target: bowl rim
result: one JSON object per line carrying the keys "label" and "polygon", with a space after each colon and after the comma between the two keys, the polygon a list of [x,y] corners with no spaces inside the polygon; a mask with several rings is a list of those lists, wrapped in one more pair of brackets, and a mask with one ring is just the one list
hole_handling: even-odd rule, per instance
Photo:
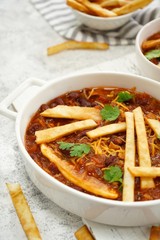
{"label": "bowl rim", "polygon": [[[32,98],[27,102],[26,102],[18,113],[17,116],[15,126],[16,136],[20,151],[25,159],[23,160],[26,160],[32,165],[33,169],[46,179],[50,183],[60,188],[61,190],[73,195],[76,197],[83,199],[81,200],[86,200],[90,201],[94,203],[102,204],[106,206],[124,207],[127,208],[135,208],[153,206],[160,205],[160,199],[154,200],[145,201],[137,202],[125,202],[117,200],[108,199],[97,196],[96,196],[81,192],[66,185],[62,183],[50,175],[46,172],[32,159],[27,151],[23,142],[23,140],[20,135],[20,127],[22,119],[23,113],[24,112],[27,105],[29,105],[32,100]],[[93,71],[87,71],[89,72],[84,72],[80,73],[80,72],[69,74],[65,76],[54,79],[54,81],[47,82],[37,93],[34,97],[38,95],[43,93],[43,91],[52,85],[56,84],[58,82],[62,82],[67,79],[69,78],[76,77],[80,77],[87,76],[95,74],[100,75],[105,75],[103,74],[112,75],[134,77],[138,78],[140,80],[153,83],[153,85],[158,85],[156,86],[160,87],[160,82],[158,82],[152,79],[145,77],[129,73],[115,72],[111,72],[107,71],[103,72]]]}
{"label": "bowl rim", "polygon": [[[145,30],[148,29],[153,26],[154,26],[154,24],[158,22],[160,23],[160,18],[157,18],[149,22],[142,27],[138,33],[136,37],[136,40],[135,45],[137,49],[139,54],[144,61],[146,63],[150,65],[150,67],[151,67],[156,70],[159,70],[160,72],[160,67],[158,67],[158,66],[154,64],[146,58],[142,52],[141,46],[140,43],[140,39]],[[151,35],[155,34],[154,33],[152,34]],[[157,31],[154,32],[156,33]]]}
{"label": "bowl rim", "polygon": [[103,21],[101,20],[105,21],[116,20],[116,19],[118,20],[130,17],[131,16],[139,10],[139,9],[136,10],[132,12],[125,14],[112,17],[104,17],[92,15],[82,12],[76,9],[72,9],[72,11],[77,13],[83,17],[92,19],[93,20]]}

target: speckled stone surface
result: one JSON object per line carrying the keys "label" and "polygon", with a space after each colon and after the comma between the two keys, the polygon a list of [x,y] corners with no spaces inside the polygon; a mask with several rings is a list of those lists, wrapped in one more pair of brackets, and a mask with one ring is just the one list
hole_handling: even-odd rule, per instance
{"label": "speckled stone surface", "polygon": [[[134,55],[134,46],[124,46],[112,47],[107,51],[89,51],[85,50],[69,51],[63,52],[47,58],[46,51],[47,47],[64,41],[43,19],[28,0],[1,0],[0,3],[0,83],[0,102],[10,93],[26,79],[30,77],[35,77],[49,81],[57,77],[77,71],[92,67],[95,71],[97,64],[100,71],[106,70],[125,71],[124,64],[129,65],[128,71],[137,73]],[[0,211],[1,215],[0,220],[0,240],[25,240],[26,237],[22,229],[14,209],[6,187],[5,183],[10,182],[20,182],[41,233],[42,239],[46,240],[50,239],[59,240],[75,240],[74,233],[79,227],[83,225],[81,218],[65,211],[49,200],[35,187],[29,178],[25,170],[22,157],[19,152],[15,132],[15,122],[1,115],[0,118]],[[125,57],[123,61],[119,60],[122,56]]]}

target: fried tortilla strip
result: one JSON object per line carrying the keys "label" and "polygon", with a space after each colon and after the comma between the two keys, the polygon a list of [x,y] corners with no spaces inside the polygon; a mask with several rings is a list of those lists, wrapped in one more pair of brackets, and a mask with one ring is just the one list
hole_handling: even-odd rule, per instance
{"label": "fried tortilla strip", "polygon": [[160,226],[152,226],[150,232],[150,236],[149,240],[159,240],[160,238]]}
{"label": "fried tortilla strip", "polygon": [[130,2],[126,5],[123,6],[119,8],[113,9],[113,12],[117,14],[117,15],[121,15],[129,13],[141,8],[142,8],[146,6],[154,0],[136,0],[131,2]]}
{"label": "fried tortilla strip", "polygon": [[105,198],[116,199],[118,196],[117,192],[115,190],[108,187],[107,184],[103,183],[97,179],[91,176],[89,176],[86,174],[79,173],[75,168],[73,164],[72,166],[69,162],[59,158],[54,152],[53,149],[52,149],[45,144],[41,144],[41,150],[42,154],[55,164],[64,177],[76,185],[88,191],[89,192],[94,194]]}
{"label": "fried tortilla strip", "polygon": [[75,233],[76,234],[74,234],[77,240],[94,240],[94,239],[91,234],[86,225],[84,225],[78,229]]}
{"label": "fried tortilla strip", "polygon": [[87,14],[90,14],[90,12],[87,7],[83,5],[80,1],[72,0],[67,0],[67,2],[66,2],[68,6],[69,6],[76,10],[83,12]]}
{"label": "fried tortilla strip", "polygon": [[41,113],[41,116],[47,117],[60,118],[76,119],[83,120],[88,119],[92,119],[96,121],[102,120],[100,113],[100,110],[93,107],[87,107],[73,106],[59,105],[53,108],[48,109]]}
{"label": "fried tortilla strip", "polygon": [[123,6],[129,3],[127,2],[129,1],[123,0],[108,0],[104,1],[99,5],[104,8],[107,7],[108,7],[117,6],[115,5]]}
{"label": "fried tortilla strip", "polygon": [[[149,149],[147,138],[146,130],[145,125],[143,114],[141,107],[137,107],[137,108],[133,110],[135,121],[136,130],[137,138],[138,149],[139,161],[139,165],[142,167],[151,167],[151,161]],[[149,178],[141,178],[141,189],[147,188],[151,188],[155,187],[155,185],[153,179]]]}
{"label": "fried tortilla strip", "polygon": [[148,124],[152,129],[155,133],[157,137],[160,137],[160,122],[158,120],[154,119],[146,119],[146,121]]}
{"label": "fried tortilla strip", "polygon": [[125,157],[124,169],[123,186],[123,192],[122,197],[123,201],[126,201],[130,202],[134,201],[134,185],[135,187],[134,178],[128,170],[128,166],[129,167],[135,166],[135,143],[134,118],[133,113],[129,112],[125,112],[126,122],[126,138]]}
{"label": "fried tortilla strip", "polygon": [[128,167],[128,169],[133,176],[138,177],[149,177],[153,178],[160,177],[160,167]]}
{"label": "fried tortilla strip", "polygon": [[152,48],[153,48],[159,45],[160,47],[160,39],[156,39],[154,40],[148,40],[143,42],[142,45],[142,49],[145,50]]}
{"label": "fried tortilla strip", "polygon": [[91,1],[85,0],[84,1],[83,5],[84,3],[84,5],[98,16],[103,17],[114,17],[118,15],[110,10],[103,8],[98,4],[94,3],[89,2]]}
{"label": "fried tortilla strip", "polygon": [[59,126],[42,130],[38,131],[35,132],[36,138],[36,143],[38,144],[51,142],[51,141],[55,140],[60,137],[65,136],[72,133],[76,131],[87,129],[89,129],[97,126],[96,122],[94,120],[90,119],[86,120],[75,122],[61,126]]}
{"label": "fried tortilla strip", "polygon": [[124,122],[120,122],[122,123],[115,123],[111,124],[96,128],[96,129],[89,131],[86,133],[89,138],[93,139],[107,135],[119,132],[122,132],[126,130],[126,123]]}
{"label": "fried tortilla strip", "polygon": [[21,188],[20,184],[16,183],[8,183],[6,184],[8,189],[14,206],[17,214],[18,216],[23,229],[28,239],[29,240],[40,240],[42,239],[32,214],[29,206]]}
{"label": "fried tortilla strip", "polygon": [[49,56],[60,52],[66,50],[83,49],[101,50],[105,50],[109,48],[109,45],[107,43],[95,42],[81,42],[72,40],[68,40],[70,41],[67,41],[57,45],[49,47],[47,50],[47,55]]}

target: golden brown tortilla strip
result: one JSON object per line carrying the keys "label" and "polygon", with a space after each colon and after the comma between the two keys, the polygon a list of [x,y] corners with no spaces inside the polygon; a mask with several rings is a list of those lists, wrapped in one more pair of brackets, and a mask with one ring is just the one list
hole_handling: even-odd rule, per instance
{"label": "golden brown tortilla strip", "polygon": [[20,184],[16,183],[8,183],[6,184],[8,189],[14,206],[18,216],[23,229],[28,239],[29,240],[40,240],[42,239],[32,214],[30,208],[24,195],[21,188]]}
{"label": "golden brown tortilla strip", "polygon": [[122,197],[123,201],[127,201],[130,202],[134,201],[134,185],[135,187],[134,178],[128,170],[128,166],[129,167],[135,166],[135,142],[134,123],[134,118],[133,113],[129,112],[125,112],[126,122],[126,137],[125,156],[124,170],[123,185],[123,192]]}
{"label": "golden brown tortilla strip", "polygon": [[100,113],[100,110],[93,107],[87,107],[73,106],[59,105],[53,108],[50,108],[41,113],[42,116],[47,117],[60,118],[77,119],[79,120],[92,119],[96,121],[102,120]]}
{"label": "golden brown tortilla strip", "polygon": [[90,12],[86,6],[85,6],[81,3],[75,0],[67,0],[66,2],[68,6],[69,6],[76,10],[86,13],[86,14],[90,14]]}
{"label": "golden brown tortilla strip", "polygon": [[154,48],[159,45],[160,45],[160,39],[155,39],[153,40],[147,40],[142,43],[142,48],[143,50],[147,50],[153,48]]}
{"label": "golden brown tortilla strip", "polygon": [[[151,161],[149,149],[147,138],[146,130],[145,125],[143,114],[141,107],[137,107],[137,108],[133,110],[135,121],[136,130],[137,138],[138,151],[139,159],[139,165],[142,167],[151,167]],[[147,188],[151,188],[155,187],[155,185],[153,179],[149,178],[141,178],[141,189]]]}
{"label": "golden brown tortilla strip", "polygon": [[159,240],[160,238],[160,226],[152,226],[150,231],[150,235],[149,240]]}
{"label": "golden brown tortilla strip", "polygon": [[88,137],[91,137],[89,138],[93,139],[107,135],[119,132],[125,131],[126,129],[126,123],[124,122],[120,122],[122,123],[115,123],[111,124],[96,128],[96,129],[89,131],[86,133]]}
{"label": "golden brown tortilla strip", "polygon": [[35,132],[36,138],[36,142],[37,144],[46,143],[53,141],[59,138],[60,137],[65,136],[72,133],[76,131],[87,129],[89,129],[97,126],[96,122],[94,120],[90,119],[86,120],[75,122],[61,126],[59,126],[42,130],[38,131]]}
{"label": "golden brown tortilla strip", "polygon": [[75,233],[76,234],[74,234],[77,240],[94,240],[94,239],[91,234],[86,225],[84,225],[78,229]]}
{"label": "golden brown tortilla strip", "polygon": [[146,120],[148,124],[152,129],[155,133],[157,137],[160,137],[160,121],[159,121],[155,119],[146,119]]}
{"label": "golden brown tortilla strip", "polygon": [[160,177],[160,167],[128,167],[128,169],[133,176],[138,177],[149,177],[153,178]]}
{"label": "golden brown tortilla strip", "polygon": [[97,16],[104,17],[114,17],[118,15],[110,10],[104,8],[99,5],[100,4],[93,3],[87,0],[84,0],[83,4],[90,10],[96,14]]}
{"label": "golden brown tortilla strip", "polygon": [[129,13],[141,8],[142,8],[146,6],[154,0],[136,0],[131,2],[130,2],[126,5],[123,6],[119,8],[117,8],[114,10],[112,11],[118,15],[121,15]]}
{"label": "golden brown tortilla strip", "polygon": [[89,176],[86,174],[82,174],[77,171],[74,167],[74,166],[69,163],[69,162],[59,158],[54,152],[53,149],[52,149],[45,144],[41,144],[41,150],[42,154],[55,164],[64,177],[65,177],[70,181],[80,187],[88,191],[89,192],[94,194],[105,198],[116,199],[118,196],[117,192],[113,189],[109,188],[108,185],[103,183],[97,179],[91,176]]}

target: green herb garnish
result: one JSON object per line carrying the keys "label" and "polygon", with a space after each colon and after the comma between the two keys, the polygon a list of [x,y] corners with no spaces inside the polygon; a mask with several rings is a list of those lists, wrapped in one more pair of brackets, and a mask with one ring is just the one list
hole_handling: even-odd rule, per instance
{"label": "green herb garnish", "polygon": [[159,135],[158,133],[157,138],[160,139],[160,134]]}
{"label": "green herb garnish", "polygon": [[72,157],[77,156],[75,157],[80,157],[84,154],[88,154],[89,153],[91,148],[90,147],[88,144],[82,144],[72,143],[62,142],[58,142],[59,146],[60,149],[65,150],[69,150],[70,152],[70,156]]}
{"label": "green herb garnish", "polygon": [[116,106],[112,107],[114,106],[109,105],[105,105],[104,107],[100,112],[101,115],[103,120],[105,120],[112,121],[117,119],[120,114],[120,111],[118,107]]}
{"label": "green herb garnish", "polygon": [[118,182],[122,183],[122,171],[120,167],[116,166],[110,166],[109,168],[104,170],[104,179],[109,182],[111,183],[114,182]]}
{"label": "green herb garnish", "polygon": [[154,58],[159,58],[160,56],[160,49],[153,49],[155,50],[148,51],[145,55],[145,57],[149,60],[150,60]]}
{"label": "green herb garnish", "polygon": [[124,92],[120,92],[118,93],[118,97],[117,101],[119,102],[123,102],[128,101],[132,99],[134,95],[130,93],[127,91],[122,91]]}

